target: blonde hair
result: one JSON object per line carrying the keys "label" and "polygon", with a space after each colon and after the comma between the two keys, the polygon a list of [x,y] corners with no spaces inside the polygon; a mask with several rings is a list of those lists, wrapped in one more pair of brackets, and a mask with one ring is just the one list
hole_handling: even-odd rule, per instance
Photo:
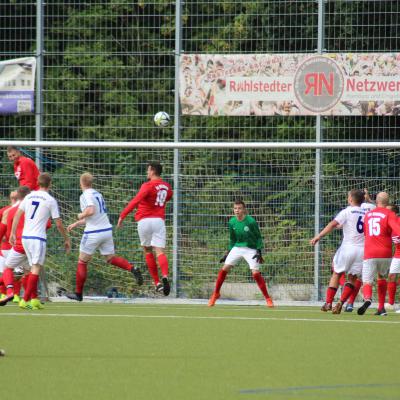
{"label": "blonde hair", "polygon": [[83,186],[88,187],[92,187],[93,182],[94,178],[93,175],[87,172],[84,172],[80,177],[80,181]]}

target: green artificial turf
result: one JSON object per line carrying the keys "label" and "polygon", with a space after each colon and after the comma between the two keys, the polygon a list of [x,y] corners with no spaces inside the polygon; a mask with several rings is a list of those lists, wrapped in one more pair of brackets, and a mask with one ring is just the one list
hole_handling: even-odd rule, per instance
{"label": "green artificial turf", "polygon": [[400,352],[398,342],[400,327],[400,314],[391,313],[386,317],[374,317],[371,309],[363,318],[354,313],[337,316],[320,312],[318,308],[277,308],[225,306],[218,305],[211,309],[204,306],[98,304],[47,304],[44,311],[25,312],[12,305],[0,309],[0,347],[6,350],[6,357],[0,357],[0,383],[3,395],[11,399],[49,400],[62,399],[74,400],[165,399],[324,399],[400,399]]}

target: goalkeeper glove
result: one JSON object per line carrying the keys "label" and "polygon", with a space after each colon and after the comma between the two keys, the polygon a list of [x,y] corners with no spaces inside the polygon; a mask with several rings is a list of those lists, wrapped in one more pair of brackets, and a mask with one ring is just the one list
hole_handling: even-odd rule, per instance
{"label": "goalkeeper glove", "polygon": [[252,257],[252,259],[256,259],[257,263],[262,264],[264,263],[264,260],[262,256],[261,250],[257,250],[256,254]]}
{"label": "goalkeeper glove", "polygon": [[220,263],[224,263],[229,253],[230,252],[226,252],[223,256],[219,261]]}

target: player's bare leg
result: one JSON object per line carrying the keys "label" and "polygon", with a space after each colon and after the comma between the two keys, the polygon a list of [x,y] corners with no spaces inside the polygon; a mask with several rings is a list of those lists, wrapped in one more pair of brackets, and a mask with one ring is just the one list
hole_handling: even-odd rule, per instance
{"label": "player's bare leg", "polygon": [[140,270],[126,260],[125,258],[113,254],[109,255],[104,256],[107,262],[108,263],[117,267],[125,270],[131,272],[135,279],[137,284],[140,286],[143,284],[143,278]]}
{"label": "player's bare leg", "polygon": [[218,274],[214,291],[211,296],[209,300],[208,305],[210,307],[214,306],[217,300],[220,296],[220,290],[224,281],[232,266],[230,265],[225,264],[220,270]]}
{"label": "player's bare leg", "polygon": [[261,274],[258,270],[252,270],[252,275],[257,284],[265,299],[267,303],[267,306],[271,308],[275,306],[268,292],[265,281]]}
{"label": "player's bare leg", "polygon": [[324,304],[321,308],[321,312],[322,311],[326,312],[331,310],[332,308],[332,304],[337,291],[338,290],[340,277],[343,274],[339,274],[335,272],[333,272],[327,289],[326,295],[326,299]]}
{"label": "player's bare leg", "polygon": [[387,289],[387,281],[386,277],[378,273],[377,287],[378,297],[378,309],[375,315],[385,316],[387,313],[385,309],[385,305]]}
{"label": "player's bare leg", "polygon": [[357,280],[357,276],[355,275],[350,274],[349,273],[347,282],[344,285],[342,293],[339,302],[334,306],[332,310],[332,314],[340,314],[344,303],[345,303],[352,294],[355,288],[355,285]]}
{"label": "player's bare leg", "polygon": [[387,291],[388,293],[388,303],[385,304],[385,308],[392,310],[394,310],[395,298],[397,287],[397,278],[398,274],[394,273],[390,273],[388,277]]}
{"label": "player's bare leg", "polygon": [[[22,305],[30,302],[31,309],[42,309],[44,308],[38,298],[38,284],[41,265],[37,264],[33,264],[31,268],[31,272],[28,277],[27,288],[25,292],[23,298],[24,302]],[[24,308],[26,307],[21,307]]]}
{"label": "player's bare leg", "polygon": [[354,308],[354,303],[360,290],[362,286],[362,282],[360,278],[357,278],[354,284],[354,288],[352,293],[349,298],[346,305],[345,312],[352,312]]}
{"label": "player's bare leg", "polygon": [[83,252],[80,252],[78,261],[77,265],[76,276],[76,284],[74,293],[66,293],[66,297],[72,300],[79,301],[83,301],[83,290],[85,282],[87,278],[87,267],[92,257],[92,256]]}
{"label": "player's bare leg", "polygon": [[162,277],[163,292],[165,296],[168,296],[170,292],[170,285],[168,277],[169,269],[168,260],[164,248],[156,247],[154,246],[153,248],[156,254],[157,260],[161,271]]}
{"label": "player's bare leg", "polygon": [[13,269],[9,268],[6,267],[3,272],[3,281],[4,285],[6,288],[6,297],[0,299],[0,306],[5,306],[8,302],[13,300],[14,296],[14,285],[13,287],[14,280],[14,276]]}
{"label": "player's bare leg", "polygon": [[144,255],[146,264],[148,268],[149,273],[152,278],[157,292],[162,292],[163,290],[163,286],[160,282],[156,260],[153,252],[153,248],[150,246],[143,246]]}

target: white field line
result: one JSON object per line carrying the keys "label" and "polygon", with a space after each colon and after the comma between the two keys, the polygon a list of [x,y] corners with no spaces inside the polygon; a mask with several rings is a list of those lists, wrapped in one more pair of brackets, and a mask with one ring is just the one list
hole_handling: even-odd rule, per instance
{"label": "white field line", "polygon": [[[236,311],[252,311],[265,312],[289,312],[320,313],[319,308],[313,307],[315,308],[310,307],[301,309],[297,308],[296,309],[278,308],[276,307],[273,309],[268,310],[266,306],[242,306],[238,307],[221,305],[223,306],[217,306],[217,309],[221,310]],[[168,305],[162,306],[156,305],[152,306],[148,306],[140,304],[112,304],[112,308],[115,309],[115,308],[126,309],[133,306],[134,308],[142,310],[142,309],[159,310],[171,309],[180,310],[192,310],[201,308],[206,309],[208,308],[206,303],[203,305],[183,306],[177,305]],[[108,304],[91,304],[85,305],[79,304],[78,306],[75,302],[73,303],[68,303],[61,305],[54,305],[52,304],[48,306],[52,309],[63,309],[76,307],[88,309],[94,309],[98,307],[105,306]]]}
{"label": "white field line", "polygon": [[176,319],[199,320],[229,320],[252,321],[272,321],[305,322],[322,322],[337,323],[386,324],[400,324],[400,321],[392,321],[382,320],[383,317],[379,317],[380,320],[361,320],[326,319],[308,318],[293,318],[285,317],[281,318],[275,317],[252,317],[206,316],[192,316],[170,315],[149,315],[127,314],[88,314],[56,313],[50,313],[22,312],[20,313],[0,313],[0,317],[4,316],[43,317],[62,317],[85,318],[116,318],[151,319]]}

